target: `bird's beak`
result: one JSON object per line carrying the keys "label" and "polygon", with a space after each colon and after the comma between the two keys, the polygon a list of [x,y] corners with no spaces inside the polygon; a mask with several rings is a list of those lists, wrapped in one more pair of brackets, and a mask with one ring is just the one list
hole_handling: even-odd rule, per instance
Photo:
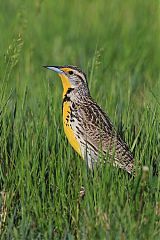
{"label": "bird's beak", "polygon": [[55,66],[42,66],[50,70],[54,71],[59,74],[64,74],[64,72],[59,68],[61,67]]}

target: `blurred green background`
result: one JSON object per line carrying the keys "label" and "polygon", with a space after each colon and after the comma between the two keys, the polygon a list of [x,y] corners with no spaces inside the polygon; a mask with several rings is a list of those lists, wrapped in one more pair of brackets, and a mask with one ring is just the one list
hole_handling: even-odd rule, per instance
{"label": "blurred green background", "polygon": [[[0,189],[2,193],[0,200],[0,233],[3,239],[107,239],[159,239],[159,225],[160,209],[158,172],[160,156],[160,117],[159,113],[160,97],[160,10],[159,1],[141,0],[137,1],[129,0],[122,1],[118,0],[63,1],[39,0],[0,0],[0,141]],[[64,65],[76,65],[82,68],[87,74],[91,94],[100,105],[109,115],[117,128],[129,145],[134,154],[136,165],[148,166],[147,175],[142,172],[132,181],[122,172],[109,166],[102,171],[96,173],[93,179],[87,171],[85,164],[72,150],[65,138],[62,127],[61,105],[62,85],[55,73],[43,69],[42,65]],[[85,186],[87,196],[80,204],[77,196],[81,185]]]}
{"label": "blurred green background", "polygon": [[[44,64],[69,64],[79,65],[86,71],[91,71],[88,67],[92,62],[95,55],[98,61],[94,64],[99,66],[99,88],[107,81],[107,70],[109,73],[130,72],[135,77],[133,85],[136,88],[148,83],[150,77],[154,86],[158,76],[159,64],[159,5],[157,1],[132,1],[128,0],[124,1],[106,1],[102,0],[98,1],[69,1],[67,4],[66,1],[45,1],[41,0],[33,1],[12,1],[10,0],[5,2],[1,1],[1,11],[0,18],[1,38],[0,45],[2,62],[5,54],[7,58],[12,54],[12,50],[19,53],[17,68],[12,74],[19,73],[20,82],[30,84],[41,85],[43,79],[40,74],[43,74],[43,69],[39,68]],[[15,59],[13,58],[13,65],[15,65]],[[7,59],[3,68],[5,70]],[[154,74],[154,82],[152,76]],[[17,82],[17,77],[14,78]]]}

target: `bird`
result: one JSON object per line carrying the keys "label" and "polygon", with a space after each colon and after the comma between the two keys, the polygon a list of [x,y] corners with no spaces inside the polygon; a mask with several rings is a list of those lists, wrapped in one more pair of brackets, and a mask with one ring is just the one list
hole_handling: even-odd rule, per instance
{"label": "bird", "polygon": [[124,170],[130,174],[133,172],[134,164],[134,159],[132,154],[128,146],[118,133],[112,123],[109,117],[93,99],[90,94],[90,91],[88,85],[87,76],[79,67],[71,65],[66,65],[62,66],[42,66],[57,73],[61,79],[63,87],[62,103],[63,123],[64,131],[67,137],[69,142],[73,148],[86,162],[89,169],[93,170],[95,166],[100,160],[102,155],[103,161],[104,161]]}

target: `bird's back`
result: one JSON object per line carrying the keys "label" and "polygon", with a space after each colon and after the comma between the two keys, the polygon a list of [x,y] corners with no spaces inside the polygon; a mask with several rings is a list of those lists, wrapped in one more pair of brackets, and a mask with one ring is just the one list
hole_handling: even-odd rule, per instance
{"label": "bird's back", "polygon": [[127,172],[131,173],[133,166],[133,157],[127,145],[116,132],[109,118],[98,105],[94,102],[90,96],[85,96],[80,102],[80,100],[75,103],[71,105],[71,109],[72,115],[70,121],[75,123],[71,125],[73,129],[77,139],[79,141],[83,158],[87,159],[88,165],[93,168],[94,163],[98,161],[101,152],[105,158],[114,165],[126,170]]}

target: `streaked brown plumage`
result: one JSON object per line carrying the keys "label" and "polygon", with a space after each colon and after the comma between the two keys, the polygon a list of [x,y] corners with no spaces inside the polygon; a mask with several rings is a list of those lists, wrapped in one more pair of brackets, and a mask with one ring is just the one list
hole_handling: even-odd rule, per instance
{"label": "streaked brown plumage", "polygon": [[132,155],[127,145],[121,138],[117,133],[112,124],[110,120],[106,114],[97,104],[91,97],[89,91],[86,76],[80,69],[74,66],[48,66],[46,67],[57,72],[61,78],[64,90],[63,95],[63,119],[64,129],[70,143],[73,147],[87,162],[89,167],[93,168],[95,163],[100,159],[100,155],[102,154],[104,158],[111,163],[131,173],[133,169],[134,160]]}

